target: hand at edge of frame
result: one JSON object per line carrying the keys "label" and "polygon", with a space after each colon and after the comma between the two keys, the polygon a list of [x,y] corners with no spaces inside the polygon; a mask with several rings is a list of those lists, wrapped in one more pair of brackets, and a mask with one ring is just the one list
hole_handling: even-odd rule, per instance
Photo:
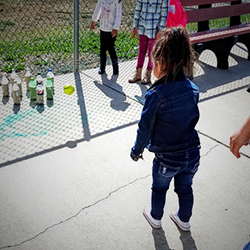
{"label": "hand at edge of frame", "polygon": [[96,22],[92,21],[91,25],[91,29],[94,30],[95,28]]}
{"label": "hand at edge of frame", "polygon": [[137,160],[142,159],[143,161],[143,149],[142,151],[139,155],[135,155],[133,152],[133,147],[130,154],[130,157],[135,161],[139,161]]}
{"label": "hand at edge of frame", "polygon": [[134,39],[137,33],[137,31],[138,30],[134,29],[131,34],[131,38]]}
{"label": "hand at edge of frame", "polygon": [[113,29],[111,33],[112,34],[112,38],[113,37],[117,36],[118,31],[119,30]]}

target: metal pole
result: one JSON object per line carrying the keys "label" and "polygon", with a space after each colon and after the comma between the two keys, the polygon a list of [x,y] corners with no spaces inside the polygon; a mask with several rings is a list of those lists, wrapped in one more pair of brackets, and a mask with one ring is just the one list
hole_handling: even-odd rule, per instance
{"label": "metal pole", "polygon": [[74,35],[73,45],[74,53],[74,73],[80,72],[79,71],[79,0],[74,0]]}

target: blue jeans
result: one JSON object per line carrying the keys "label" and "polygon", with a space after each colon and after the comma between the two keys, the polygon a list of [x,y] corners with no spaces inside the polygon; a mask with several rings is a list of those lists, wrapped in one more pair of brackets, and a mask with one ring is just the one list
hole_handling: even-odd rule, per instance
{"label": "blue jeans", "polygon": [[163,154],[156,154],[156,155],[153,161],[153,182],[152,187],[151,208],[151,214],[154,219],[160,220],[162,217],[165,204],[166,197],[166,193],[169,188],[170,183],[173,177],[174,177],[175,192],[177,193],[179,201],[179,218],[184,222],[188,222],[192,214],[193,200],[192,181],[195,174],[198,169],[200,157],[200,148],[196,146],[196,148],[180,152],[167,153]]}
{"label": "blue jeans", "polygon": [[244,246],[243,250],[250,250],[250,242],[249,242]]}

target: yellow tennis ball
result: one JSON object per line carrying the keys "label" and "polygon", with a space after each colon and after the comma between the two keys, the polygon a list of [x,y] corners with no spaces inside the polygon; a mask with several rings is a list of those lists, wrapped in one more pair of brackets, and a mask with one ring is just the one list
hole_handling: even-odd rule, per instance
{"label": "yellow tennis ball", "polygon": [[73,94],[75,90],[74,86],[70,85],[65,85],[64,88],[64,92],[68,95],[72,95]]}

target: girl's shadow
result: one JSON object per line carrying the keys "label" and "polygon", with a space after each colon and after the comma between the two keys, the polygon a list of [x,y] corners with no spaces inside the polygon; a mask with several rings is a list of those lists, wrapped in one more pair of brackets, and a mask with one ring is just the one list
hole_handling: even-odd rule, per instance
{"label": "girl's shadow", "polygon": [[[171,249],[168,244],[165,234],[164,230],[161,228],[159,229],[153,229],[152,232],[154,238],[155,248],[157,250],[171,250]],[[191,233],[190,231],[186,232],[182,231],[178,228],[178,229],[180,233],[180,239],[182,243],[183,246],[183,250],[197,250],[196,243],[195,245],[195,240],[192,238]]]}
{"label": "girl's shadow", "polygon": [[171,249],[168,244],[165,234],[164,230],[161,228],[159,229],[153,229],[152,232],[154,239],[155,249],[158,250],[171,250]]}
{"label": "girl's shadow", "polygon": [[117,77],[119,76],[112,76],[112,78],[110,80],[108,79],[106,74],[105,73],[101,75],[102,79],[102,84],[96,81],[94,81],[95,85],[107,96],[111,99],[110,106],[114,109],[118,111],[125,111],[128,107],[130,104],[126,102],[126,96],[122,90],[122,87],[118,84],[117,83]]}

